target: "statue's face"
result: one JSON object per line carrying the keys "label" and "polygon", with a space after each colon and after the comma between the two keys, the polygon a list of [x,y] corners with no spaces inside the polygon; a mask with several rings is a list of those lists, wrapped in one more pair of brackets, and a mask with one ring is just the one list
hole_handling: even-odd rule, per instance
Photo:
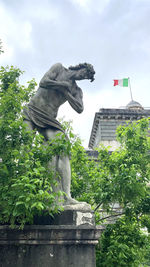
{"label": "statue's face", "polygon": [[76,71],[75,76],[75,80],[78,80],[89,79],[88,74],[86,68],[82,68],[82,69]]}

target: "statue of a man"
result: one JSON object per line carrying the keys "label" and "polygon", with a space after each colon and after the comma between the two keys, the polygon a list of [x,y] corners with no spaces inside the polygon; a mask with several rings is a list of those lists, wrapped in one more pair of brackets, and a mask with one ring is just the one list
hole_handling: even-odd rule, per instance
{"label": "statue of a man", "polygon": [[[59,107],[67,101],[76,112],[81,113],[83,110],[83,102],[82,98],[83,96],[81,88],[79,88],[76,82],[78,80],[89,79],[93,82],[95,72],[92,65],[86,63],[77,65],[77,66],[66,68],[60,63],[57,63],[52,66],[48,72],[44,75],[39,84],[39,88],[24,111],[25,117],[25,122],[30,130],[36,129],[43,135],[46,141],[53,139],[58,133],[63,131],[60,123],[56,119]],[[78,202],[71,198],[70,192],[71,176],[71,172],[69,158],[70,157],[61,155],[53,160],[53,167],[56,168],[61,177],[61,181],[59,181],[59,189],[66,193],[65,201],[64,205],[76,204]]]}

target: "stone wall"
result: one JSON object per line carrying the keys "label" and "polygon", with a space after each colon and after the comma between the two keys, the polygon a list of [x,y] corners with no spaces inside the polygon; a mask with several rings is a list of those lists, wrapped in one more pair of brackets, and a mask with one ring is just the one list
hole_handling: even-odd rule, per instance
{"label": "stone wall", "polygon": [[[98,240],[103,229],[100,226],[99,228],[93,225],[90,219],[89,223],[84,223],[85,219],[83,220],[78,220],[78,216],[74,216],[72,223],[70,218],[70,225],[59,225],[60,221],[64,219],[64,224],[65,222],[64,217],[56,220],[58,225],[37,225],[25,226],[23,230],[19,229],[12,229],[7,225],[0,225],[0,267],[96,267],[95,256],[95,246],[98,242]],[[75,221],[79,223],[79,225],[75,225]],[[85,213],[84,216],[88,216]],[[47,223],[47,220],[44,221]],[[75,212],[71,213],[74,214]]]}

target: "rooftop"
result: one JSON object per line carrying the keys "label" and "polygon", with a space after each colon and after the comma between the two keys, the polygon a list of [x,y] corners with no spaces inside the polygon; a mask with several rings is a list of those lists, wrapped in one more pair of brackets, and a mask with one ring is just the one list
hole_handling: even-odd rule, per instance
{"label": "rooftop", "polygon": [[126,108],[128,109],[132,109],[133,111],[133,109],[144,110],[144,109],[140,103],[136,101],[132,100],[127,104]]}
{"label": "rooftop", "polygon": [[91,132],[89,143],[89,148],[93,149],[97,144],[97,140],[101,139],[102,140],[106,140],[104,139],[110,140],[114,140],[115,138],[116,128],[121,124],[127,123],[125,122],[128,121],[135,121],[140,119],[144,117],[150,117],[150,108],[148,109],[143,108],[141,104],[137,101],[131,100],[124,109],[120,108],[116,109],[112,108],[103,108],[98,111],[100,112],[96,112],[95,115]]}

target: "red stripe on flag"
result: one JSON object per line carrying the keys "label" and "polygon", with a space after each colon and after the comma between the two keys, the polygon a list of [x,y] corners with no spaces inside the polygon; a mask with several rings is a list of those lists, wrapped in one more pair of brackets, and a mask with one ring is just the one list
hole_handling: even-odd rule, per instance
{"label": "red stripe on flag", "polygon": [[114,80],[114,86],[118,85],[118,80]]}

